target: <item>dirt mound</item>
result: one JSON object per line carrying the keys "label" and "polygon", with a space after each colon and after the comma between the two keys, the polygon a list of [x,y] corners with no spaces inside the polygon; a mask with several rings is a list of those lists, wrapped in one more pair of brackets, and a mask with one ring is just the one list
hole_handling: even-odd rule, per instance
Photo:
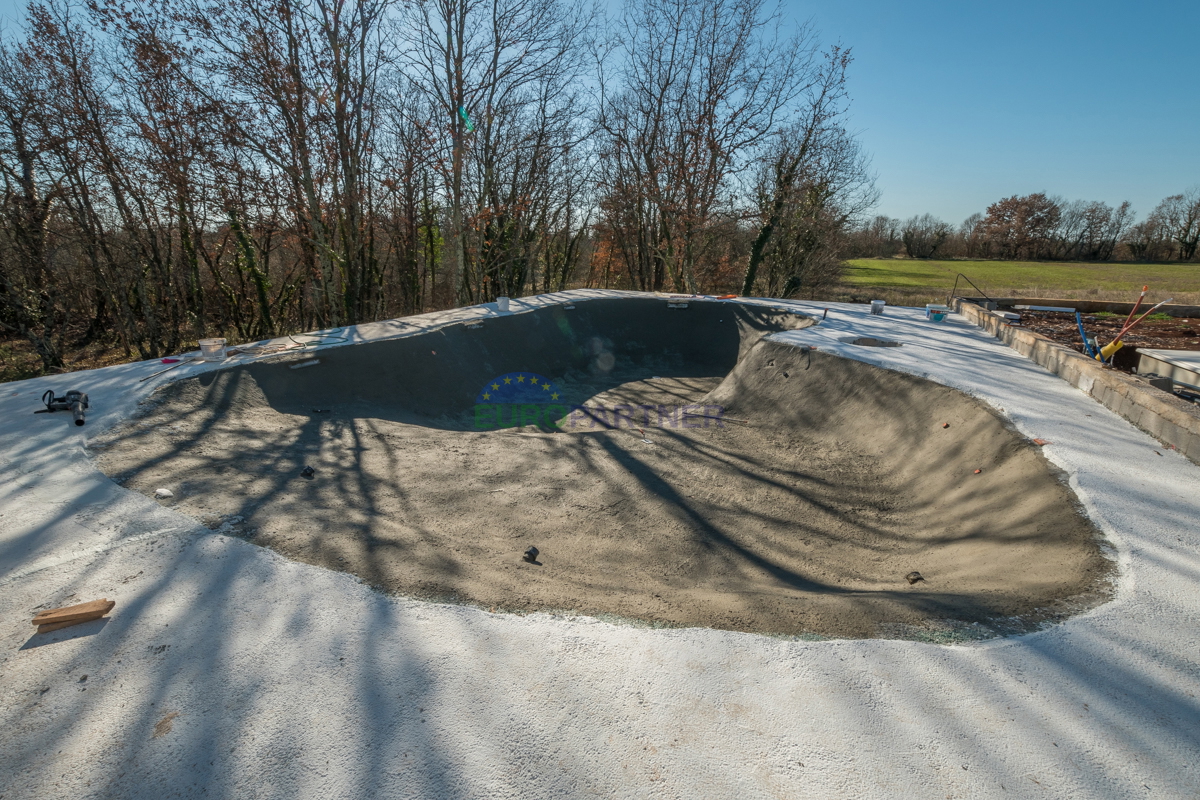
{"label": "dirt mound", "polygon": [[[179,510],[299,560],[353,572],[387,592],[467,602],[498,610],[554,610],[771,633],[847,636],[916,635],[931,628],[958,632],[1021,630],[1101,601],[1110,566],[1100,553],[1097,532],[1077,509],[1074,497],[1039,451],[982,404],[945,386],[863,364],[759,339],[773,328],[796,325],[795,319],[732,316],[729,308],[669,310],[659,301],[616,320],[638,336],[612,335],[601,302],[580,303],[569,322],[579,348],[559,360],[552,347],[505,354],[499,347],[537,332],[543,341],[571,341],[550,315],[487,341],[485,354],[473,330],[416,336],[383,359],[377,344],[320,353],[320,366],[293,371],[287,363],[234,369],[167,387],[138,419],[96,443],[100,468],[140,492],[171,487]],[[595,413],[562,417],[562,427],[474,430],[468,409],[505,375],[529,378]],[[430,351],[459,365],[444,370],[458,390],[400,385],[418,376]],[[341,385],[314,376],[334,366],[349,379],[356,365],[378,367]],[[400,375],[386,393],[360,384]],[[539,548],[538,565],[520,558],[530,544]]]}

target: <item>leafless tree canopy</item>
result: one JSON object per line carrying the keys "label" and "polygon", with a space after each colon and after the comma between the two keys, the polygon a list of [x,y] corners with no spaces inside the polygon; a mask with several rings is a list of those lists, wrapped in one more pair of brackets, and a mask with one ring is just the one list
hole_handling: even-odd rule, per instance
{"label": "leafless tree canopy", "polygon": [[970,258],[1087,261],[1131,260],[1138,261],[1197,261],[1200,238],[1200,187],[1165,199],[1141,222],[1129,202],[1114,207],[1099,201],[1070,201],[1040,193],[1005,198],[988,207],[985,214],[971,214],[955,232],[949,224],[928,214],[915,216],[904,222],[880,215],[856,227],[847,237],[847,254],[854,257],[891,257],[901,254],[911,258]]}
{"label": "leafless tree canopy", "polygon": [[1200,189],[1168,197],[1140,222],[1131,208],[1032,194],[1001,199],[956,229],[926,214],[903,221],[868,214],[878,199],[869,162],[847,118],[850,50],[822,45],[813,29],[766,0],[631,0],[608,18],[584,0],[88,0],[33,0],[22,25],[0,39],[0,335],[26,339],[47,370],[62,367],[65,350],[95,340],[117,346],[127,357],[152,358],[187,349],[205,335],[247,340],[575,286],[808,297],[837,281],[845,258],[859,256],[1196,260],[1200,239]]}
{"label": "leafless tree canopy", "polygon": [[245,340],[577,285],[786,294],[817,287],[837,276],[846,233],[876,199],[866,158],[844,121],[849,50],[820,48],[814,30],[761,0],[637,0],[608,21],[585,0],[155,0],[33,0],[22,27],[0,41],[0,331],[31,341],[47,369],[62,366],[65,347],[94,339],[115,342],[129,357],[158,358],[214,334]]}

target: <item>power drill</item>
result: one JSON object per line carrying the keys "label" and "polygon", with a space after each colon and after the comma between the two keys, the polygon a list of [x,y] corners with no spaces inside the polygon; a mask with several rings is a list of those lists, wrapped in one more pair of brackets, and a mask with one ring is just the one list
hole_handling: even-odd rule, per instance
{"label": "power drill", "polygon": [[83,426],[85,422],[85,412],[89,407],[88,394],[77,390],[67,391],[63,397],[55,397],[52,390],[47,390],[42,397],[42,402],[46,405],[46,409],[41,409],[33,413],[52,413],[56,411],[69,411],[73,414],[75,426]]}

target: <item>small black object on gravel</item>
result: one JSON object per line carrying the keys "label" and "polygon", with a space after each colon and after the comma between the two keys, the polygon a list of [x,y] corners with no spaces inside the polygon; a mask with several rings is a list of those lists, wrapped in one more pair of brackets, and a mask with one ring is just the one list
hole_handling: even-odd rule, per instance
{"label": "small black object on gravel", "polygon": [[532,563],[536,563],[539,552],[538,548],[531,546],[524,552],[523,557],[526,562]]}
{"label": "small black object on gravel", "polygon": [[310,466],[306,466],[301,470],[300,475],[305,478],[312,479],[315,475],[315,470]]}
{"label": "small black object on gravel", "polygon": [[920,581],[924,580],[923,576],[917,571],[914,571],[909,573],[905,576],[910,585]]}

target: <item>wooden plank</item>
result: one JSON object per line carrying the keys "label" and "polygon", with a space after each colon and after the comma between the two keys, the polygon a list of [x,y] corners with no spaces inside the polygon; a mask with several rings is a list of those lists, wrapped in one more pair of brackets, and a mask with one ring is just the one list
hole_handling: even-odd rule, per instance
{"label": "wooden plank", "polygon": [[101,599],[65,607],[39,612],[33,619],[31,624],[38,625],[53,624],[83,618],[91,618],[95,614],[102,616],[107,613],[115,606],[115,601]]}
{"label": "wooden plank", "polygon": [[46,633],[102,618],[106,612],[93,612],[91,615],[81,618],[54,623],[38,625],[37,634]]}

